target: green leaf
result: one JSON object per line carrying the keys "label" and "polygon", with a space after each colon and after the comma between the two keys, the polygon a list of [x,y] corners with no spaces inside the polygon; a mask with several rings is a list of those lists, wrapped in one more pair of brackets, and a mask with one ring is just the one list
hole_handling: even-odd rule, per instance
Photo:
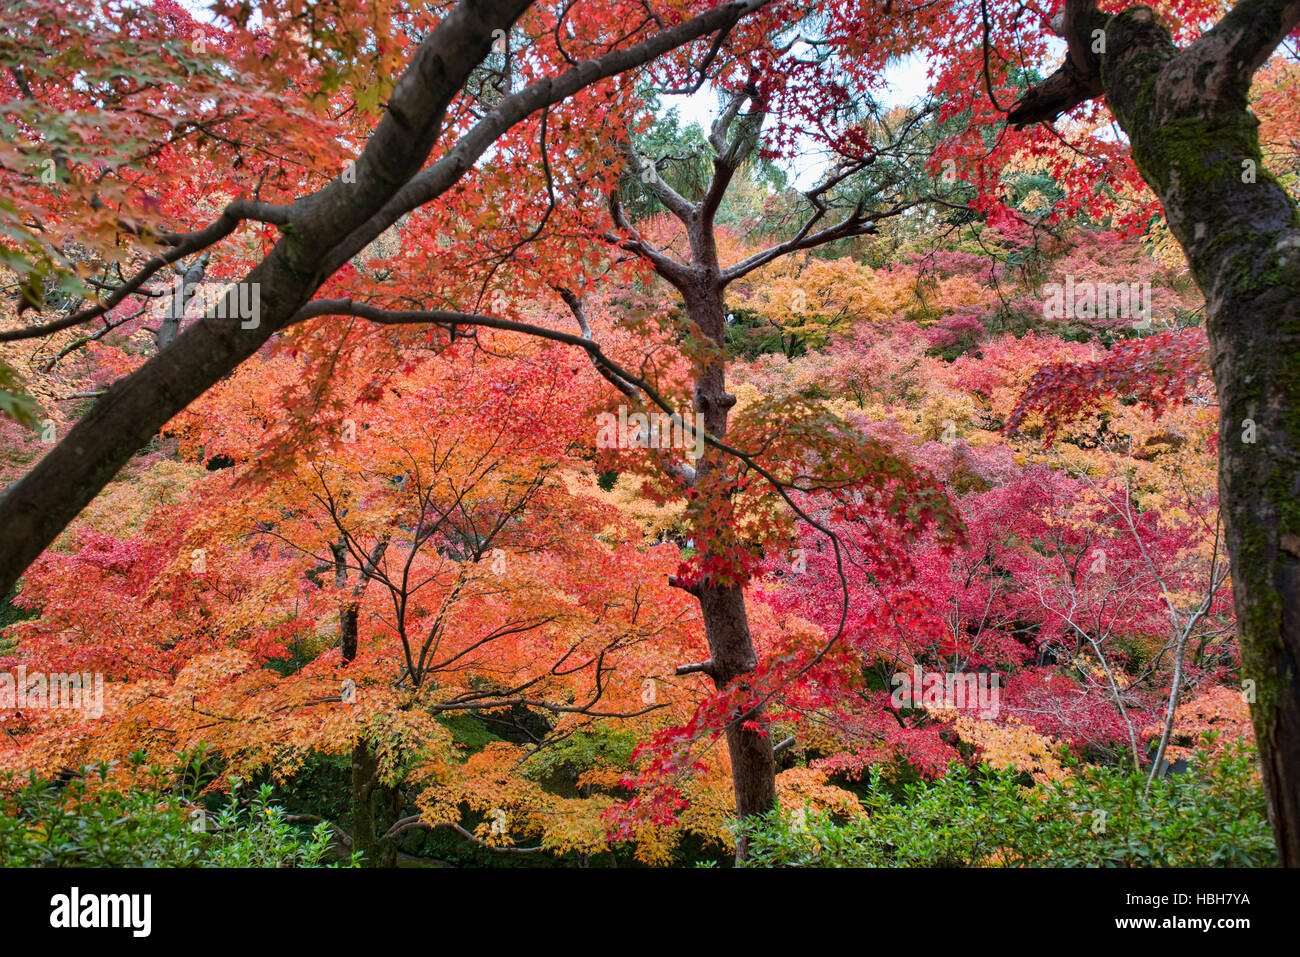
{"label": "green leaf", "polygon": [[36,428],[38,407],[35,401],[21,390],[20,383],[17,375],[9,365],[0,358],[0,414],[30,428]]}

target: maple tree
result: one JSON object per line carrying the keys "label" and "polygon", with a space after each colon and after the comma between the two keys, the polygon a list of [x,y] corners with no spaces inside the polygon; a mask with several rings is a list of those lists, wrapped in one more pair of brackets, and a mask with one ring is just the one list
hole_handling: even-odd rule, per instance
{"label": "maple tree", "polygon": [[[1294,692],[1300,635],[1288,609],[1295,588],[1294,427],[1286,410],[1296,403],[1293,345],[1298,275],[1295,199],[1266,168],[1250,97],[1253,77],[1283,40],[1300,28],[1300,6],[1285,2],[1241,2],[1225,14],[1193,7],[1172,32],[1147,6],[1102,13],[1095,0],[1067,0],[1056,24],[1069,45],[1065,65],[1022,97],[1007,116],[1018,126],[1050,120],[1101,95],[1131,143],[1132,166],[1152,189],[1206,299],[1206,329],[1216,361],[1215,373],[1220,402],[1219,472],[1246,676],[1260,686],[1253,710],[1275,834],[1284,864],[1300,863],[1300,808],[1295,781],[1300,763],[1300,696]],[[1236,441],[1244,424],[1259,422],[1265,441]]]}
{"label": "maple tree", "polygon": [[[562,719],[547,735],[562,738],[596,717],[640,717],[670,706],[667,692],[645,700],[647,684],[664,679],[642,646],[652,641],[663,652],[690,640],[681,606],[667,591],[668,558],[620,546],[620,521],[576,472],[572,439],[543,410],[567,376],[546,379],[544,351],[493,377],[474,374],[467,364],[422,363],[388,378],[383,390],[407,401],[354,404],[341,410],[357,417],[300,454],[292,471],[260,475],[275,429],[253,415],[242,430],[227,428],[232,405],[273,411],[298,366],[286,357],[255,364],[211,393],[180,425],[182,445],[201,460],[232,462],[189,485],[189,496],[147,518],[145,527],[88,537],[71,553],[40,560],[22,596],[43,614],[15,628],[25,659],[49,668],[96,665],[114,678],[105,724],[86,725],[57,713],[34,725],[17,715],[11,727],[27,740],[16,767],[46,770],[160,748],[163,753],[204,744],[226,761],[228,776],[268,766],[289,776],[307,753],[350,750],[354,775],[351,841],[372,860],[392,860],[393,838],[415,820],[378,822],[404,786],[424,783],[413,800],[428,811],[423,825],[459,826],[458,802],[435,796],[460,789],[490,803],[497,762],[464,768],[442,716],[481,712],[509,725],[514,711],[540,709]],[[643,564],[645,584],[625,593],[626,573],[570,579],[570,570],[594,570],[598,564],[624,571]],[[483,809],[500,814],[549,813],[537,793]],[[92,577],[101,600],[113,596],[114,619],[97,623],[83,587]],[[565,847],[581,818],[548,837],[549,846]],[[600,843],[599,813],[591,811],[584,843]],[[434,419],[411,414],[434,395],[440,411]],[[508,763],[517,753],[508,748],[493,757]]]}
{"label": "maple tree", "polygon": [[[4,331],[4,340],[33,338],[96,321],[162,270],[254,224],[253,250],[231,263],[237,282],[199,322],[190,325],[169,347],[167,361],[150,361],[113,386],[25,478],[7,489],[0,504],[8,537],[3,584],[7,591],[24,568],[165,422],[290,323],[302,320],[301,308],[319,288],[403,216],[450,191],[480,156],[521,121],[590,87],[732,25],[765,3],[747,0],[710,9],[632,44],[605,46],[600,40],[575,38],[574,50],[550,42],[556,33],[544,14],[518,28],[551,47],[520,59],[527,73],[505,78],[519,88],[499,97],[481,118],[462,92],[500,34],[506,35],[530,6],[529,2],[449,6],[440,20],[428,9],[418,25],[429,33],[417,44],[403,31],[366,49],[350,33],[360,25],[389,22],[388,10],[370,5],[345,6],[319,24],[295,8],[265,5],[266,28],[250,20],[247,7],[220,8],[231,24],[222,46],[249,75],[223,86],[231,94],[266,84],[283,92],[299,81],[308,104],[329,111],[331,92],[343,81],[374,65],[378,76],[392,76],[406,57],[410,61],[388,91],[368,83],[347,112],[359,120],[373,115],[382,96],[387,102],[355,158],[344,161],[339,147],[317,151],[314,144],[296,144],[290,153],[326,158],[327,184],[307,192],[316,165],[268,185],[260,167],[284,168],[277,148],[250,136],[248,149],[264,158],[245,169],[240,154],[228,163],[221,182],[233,197],[209,225],[186,231],[160,228],[151,191],[141,182],[124,209],[115,211],[78,168],[75,189],[63,189],[59,180],[36,190],[28,159],[6,167],[42,205],[50,193],[77,211],[78,201],[112,220],[111,233],[141,237],[140,262],[131,276],[109,284],[95,303],[51,322]],[[164,117],[133,129],[149,111],[136,94],[176,96],[180,103],[207,105],[207,89],[175,81],[188,67],[164,46],[165,73],[157,79],[128,77],[102,106],[132,134],[110,150],[141,142],[146,163],[166,175],[174,153],[148,137],[169,124]],[[93,33],[62,35],[64,19],[52,3],[31,40],[64,50],[74,63],[96,39]],[[74,267],[55,268],[51,250],[24,227],[30,251],[11,260],[25,277],[73,277]],[[66,97],[54,59],[45,85],[12,70],[5,77],[22,101]],[[205,147],[239,138],[241,131],[208,130],[203,114],[180,121],[211,136]],[[134,10],[96,21],[127,35],[137,27]],[[128,180],[139,161],[109,152],[102,162]],[[71,131],[80,148],[97,155],[102,134],[92,129]],[[270,103],[263,115],[296,130],[295,119]],[[256,289],[259,299],[256,317],[240,310],[240,296]],[[191,21],[170,32],[183,38],[200,28]],[[56,168],[72,162],[65,153],[51,156]],[[621,10],[602,4],[603,16],[618,19]],[[436,142],[440,156],[425,168]],[[98,106],[93,85],[85,98]],[[601,16],[583,20],[598,29]],[[165,11],[188,20],[174,5]],[[573,53],[589,57],[574,66]],[[24,63],[38,59],[22,50]]]}
{"label": "maple tree", "polygon": [[[1099,14],[1094,3],[1054,8],[780,0],[642,3],[214,4],[210,20],[166,0],[136,6],[38,1],[6,39],[0,175],[11,188],[0,246],[13,306],[0,329],[0,635],[5,668],[103,675],[103,714],[27,707],[1,713],[0,768],[51,777],[90,763],[203,749],[216,791],[255,774],[286,790],[329,760],[347,765],[346,808],[297,814],[382,865],[440,832],[488,853],[679,860],[701,844],[745,861],[752,825],[776,812],[805,834],[809,814],[860,821],[868,790],[958,778],[979,762],[1019,773],[1029,794],[1086,785],[1073,760],[1132,770],[1148,790],[1211,729],[1247,739],[1240,702],[1249,687],[1280,859],[1294,862],[1287,801],[1292,698],[1281,687],[1289,620],[1269,603],[1283,590],[1288,527],[1271,509],[1285,483],[1285,330],[1262,338],[1227,321],[1289,289],[1289,232],[1268,234],[1281,263],[1263,273],[1226,258],[1261,245],[1254,218],[1227,244],[1196,235],[1180,180],[1205,158],[1170,157],[1117,72],[1146,70],[1138,49],[1218,62],[1220,37],[1251,44],[1253,71],[1294,24],[1293,6],[1246,0],[1216,28],[1218,4],[1169,5],[1183,54],[1171,54],[1143,13]],[[1285,59],[1264,66],[1256,96],[1267,148],[1229,137],[1259,171],[1222,201],[1294,212],[1294,71]],[[930,95],[914,107],[883,107],[874,98],[892,62],[918,53],[934,66]],[[997,690],[990,700],[890,693],[900,677],[939,673]],[[716,92],[711,126],[684,125],[662,99]],[[1039,83],[1056,34],[1065,33],[1069,66]],[[1261,349],[1270,370],[1244,393],[1238,378]],[[1280,26],[1265,36],[1239,10],[1273,10]],[[1238,78],[1229,107],[1244,113],[1248,78]],[[1108,107],[1133,149],[1108,133]]]}

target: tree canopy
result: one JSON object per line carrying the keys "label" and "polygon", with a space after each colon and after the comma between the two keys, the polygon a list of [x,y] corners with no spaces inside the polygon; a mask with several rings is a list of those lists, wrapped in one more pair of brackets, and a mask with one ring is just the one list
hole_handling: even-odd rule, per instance
{"label": "tree canopy", "polygon": [[[138,856],[40,850],[56,822],[158,799],[140,834],[168,862],[393,865],[411,860],[775,864],[1300,864],[1300,393],[1296,0],[1158,4],[896,0],[477,0],[209,3],[26,0],[5,6],[0,51],[0,598],[0,836],[33,820],[0,863],[128,863]],[[251,807],[270,822],[247,841],[160,837],[197,809],[238,823]],[[1004,825],[973,841],[906,823],[995,812]],[[1092,794],[1086,851],[1044,822]],[[1180,850],[1169,828],[1180,799],[1203,802]],[[1145,814],[1146,826],[1107,833],[1107,814]],[[903,64],[927,65],[924,86],[902,90]]]}

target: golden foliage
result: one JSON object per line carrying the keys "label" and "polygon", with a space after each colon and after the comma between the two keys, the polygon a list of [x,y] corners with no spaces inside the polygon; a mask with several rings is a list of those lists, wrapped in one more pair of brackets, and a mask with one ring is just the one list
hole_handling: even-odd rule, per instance
{"label": "golden foliage", "polygon": [[1029,773],[1038,784],[1063,779],[1066,773],[1055,751],[1056,742],[1011,718],[1003,725],[962,716],[957,718],[956,730],[961,739],[980,749],[982,760],[994,768],[1011,768]]}

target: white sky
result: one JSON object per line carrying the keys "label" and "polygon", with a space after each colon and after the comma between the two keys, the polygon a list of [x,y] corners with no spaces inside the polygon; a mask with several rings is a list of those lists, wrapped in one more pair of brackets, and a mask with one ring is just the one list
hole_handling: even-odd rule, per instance
{"label": "white sky", "polygon": [[[885,108],[907,105],[923,100],[928,87],[927,60],[919,55],[912,55],[895,62],[886,69],[882,88],[876,92],[877,102]],[[697,123],[707,132],[718,111],[718,104],[714,89],[707,87],[690,96],[665,96],[663,100],[665,109],[676,109],[682,125]],[[797,156],[786,166],[796,188],[812,187],[827,165],[822,157],[812,153]]]}

